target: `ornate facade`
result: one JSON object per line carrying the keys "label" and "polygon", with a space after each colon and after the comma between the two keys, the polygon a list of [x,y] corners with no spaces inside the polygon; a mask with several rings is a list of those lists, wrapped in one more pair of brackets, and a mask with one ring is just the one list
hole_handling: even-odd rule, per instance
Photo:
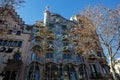
{"label": "ornate facade", "polygon": [[27,55],[26,56],[27,51],[26,53],[29,43],[30,34],[25,32],[28,30],[25,30],[26,25],[24,23],[22,20],[12,7],[6,8],[4,8],[0,7],[0,80],[23,80],[24,68]]}
{"label": "ornate facade", "polygon": [[106,59],[103,52],[101,47],[96,33],[93,25],[90,20],[89,20],[85,17],[84,16],[76,15],[71,18],[71,20],[68,20],[62,17],[61,15],[53,13],[50,12],[48,7],[47,7],[44,13],[44,19],[41,21],[36,22],[33,27],[32,32],[31,41],[29,49],[27,55],[28,55],[27,58],[26,62],[24,80],[98,80],[109,79],[110,75],[109,68],[107,64]]}

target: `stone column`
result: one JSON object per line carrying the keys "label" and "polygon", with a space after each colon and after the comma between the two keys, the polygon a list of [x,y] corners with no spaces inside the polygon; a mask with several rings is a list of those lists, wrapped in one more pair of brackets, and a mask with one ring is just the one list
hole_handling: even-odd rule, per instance
{"label": "stone column", "polygon": [[79,66],[75,67],[74,67],[76,74],[76,80],[79,80],[79,76],[78,69],[79,71]]}

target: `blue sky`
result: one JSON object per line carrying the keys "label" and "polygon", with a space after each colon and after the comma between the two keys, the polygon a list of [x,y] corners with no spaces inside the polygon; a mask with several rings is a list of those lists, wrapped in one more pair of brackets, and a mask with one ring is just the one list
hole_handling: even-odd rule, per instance
{"label": "blue sky", "polygon": [[74,15],[81,12],[83,9],[89,5],[90,6],[97,5],[101,4],[112,9],[113,9],[117,6],[116,5],[120,4],[120,0],[25,0],[25,3],[22,5],[24,6],[19,9],[16,9],[16,10],[20,16],[26,24],[30,24],[31,25],[35,23],[35,21],[38,21],[43,19],[43,13],[45,9],[45,8],[47,4],[50,8],[49,10],[52,12],[57,13],[68,19],[73,15]]}

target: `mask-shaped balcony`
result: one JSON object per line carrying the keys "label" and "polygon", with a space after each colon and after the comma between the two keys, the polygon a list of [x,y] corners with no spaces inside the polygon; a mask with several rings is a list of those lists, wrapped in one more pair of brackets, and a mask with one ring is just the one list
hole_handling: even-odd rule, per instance
{"label": "mask-shaped balcony", "polygon": [[43,33],[37,32],[35,35],[35,40],[38,40],[36,41],[43,39],[42,35],[43,37]]}
{"label": "mask-shaped balcony", "polygon": [[54,50],[54,46],[52,45],[48,45],[46,50],[48,51],[46,52],[53,52]]}
{"label": "mask-shaped balcony", "polygon": [[65,42],[69,42],[69,39],[67,35],[66,35],[62,37],[62,41]]}
{"label": "mask-shaped balcony", "polygon": [[96,55],[92,54],[89,54],[88,57],[89,60],[93,60],[97,59]]}
{"label": "mask-shaped balcony", "polygon": [[49,41],[53,41],[54,40],[54,36],[55,35],[51,34],[47,36],[47,40]]}
{"label": "mask-shaped balcony", "polygon": [[63,46],[63,52],[70,52],[70,50],[69,46],[65,46],[64,48]]}

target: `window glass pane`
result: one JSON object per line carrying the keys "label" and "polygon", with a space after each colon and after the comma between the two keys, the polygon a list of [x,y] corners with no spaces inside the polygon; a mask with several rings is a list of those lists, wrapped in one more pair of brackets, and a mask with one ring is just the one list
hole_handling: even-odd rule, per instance
{"label": "window glass pane", "polygon": [[100,51],[96,53],[98,54],[97,55],[100,57],[102,57],[102,55]]}
{"label": "window glass pane", "polygon": [[15,60],[17,60],[17,61],[21,59],[20,53],[19,55],[18,53],[14,55]]}
{"label": "window glass pane", "polygon": [[3,40],[0,40],[0,45],[1,45]]}
{"label": "window glass pane", "polygon": [[67,58],[66,54],[61,55],[63,56],[63,59],[67,59]]}
{"label": "window glass pane", "polygon": [[21,31],[17,31],[16,35],[21,35]]}
{"label": "window glass pane", "polygon": [[8,30],[8,33],[6,34],[12,34],[12,30]]}
{"label": "window glass pane", "polygon": [[1,44],[3,47],[4,40],[1,40]]}
{"label": "window glass pane", "polygon": [[0,24],[3,24],[3,22],[4,21],[0,20]]}
{"label": "window glass pane", "polygon": [[13,44],[13,46],[17,46],[17,41],[14,41]]}
{"label": "window glass pane", "polygon": [[7,51],[4,52],[8,53],[12,53],[13,49],[14,48],[8,48]]}
{"label": "window glass pane", "polygon": [[35,54],[33,52],[31,55],[31,60],[35,60]]}
{"label": "window glass pane", "polygon": [[3,45],[4,47],[7,43],[7,40],[4,40]]}
{"label": "window glass pane", "polygon": [[67,26],[66,25],[62,25],[62,29],[67,29]]}
{"label": "window glass pane", "polygon": [[12,46],[12,42],[14,41],[8,41],[8,45],[7,43],[8,46]]}
{"label": "window glass pane", "polygon": [[53,53],[46,53],[46,58],[53,58]]}
{"label": "window glass pane", "polygon": [[0,50],[0,52],[2,52],[6,50],[6,48],[5,47],[1,47]]}
{"label": "window glass pane", "polygon": [[18,43],[18,47],[21,47],[22,45],[22,41],[19,41]]}

